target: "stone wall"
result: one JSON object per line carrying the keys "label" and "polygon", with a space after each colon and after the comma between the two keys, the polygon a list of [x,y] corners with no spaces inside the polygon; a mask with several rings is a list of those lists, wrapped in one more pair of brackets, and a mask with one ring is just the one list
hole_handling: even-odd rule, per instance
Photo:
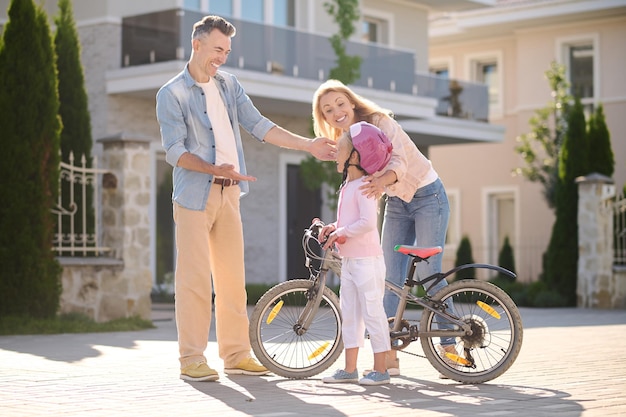
{"label": "stone wall", "polygon": [[577,285],[577,307],[612,309],[619,308],[626,309],[626,271],[614,267],[613,240],[613,217],[612,198],[615,194],[611,179],[599,174],[593,174],[577,179],[579,192],[578,213],[578,228],[579,250]]}
{"label": "stone wall", "polygon": [[103,146],[102,167],[110,172],[103,187],[102,204],[102,216],[103,246],[111,248],[110,256],[94,258],[60,258],[63,267],[61,305],[61,313],[78,312],[85,314],[99,322],[125,317],[138,316],[150,320],[151,306],[152,273],[150,267],[149,211],[150,197],[150,139],[120,134],[98,140]]}

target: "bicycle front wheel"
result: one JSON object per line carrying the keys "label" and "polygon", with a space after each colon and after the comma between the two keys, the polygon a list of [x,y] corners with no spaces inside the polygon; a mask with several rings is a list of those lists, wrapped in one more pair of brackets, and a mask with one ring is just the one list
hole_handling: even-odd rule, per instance
{"label": "bicycle front wheel", "polygon": [[[500,288],[488,282],[471,279],[454,282],[439,291],[432,299],[442,301],[453,308],[449,313],[471,326],[472,334],[448,340],[443,345],[439,337],[421,338],[421,344],[425,355],[433,366],[444,376],[463,383],[482,383],[493,379],[501,375],[510,368],[520,352],[523,336],[522,321],[517,307],[511,298]],[[454,324],[431,311],[424,311],[420,324],[420,331],[432,331],[444,329],[453,329],[458,330],[459,326]]]}
{"label": "bicycle front wheel", "polygon": [[321,373],[335,362],[343,350],[341,335],[341,317],[338,297],[330,288],[325,287],[320,304],[308,329],[304,330],[298,326],[298,320],[309,301],[307,296],[313,284],[312,280],[296,279],[279,284],[267,291],[258,301],[250,318],[250,341],[254,352],[258,360],[271,371],[280,376],[297,379],[309,377]]}

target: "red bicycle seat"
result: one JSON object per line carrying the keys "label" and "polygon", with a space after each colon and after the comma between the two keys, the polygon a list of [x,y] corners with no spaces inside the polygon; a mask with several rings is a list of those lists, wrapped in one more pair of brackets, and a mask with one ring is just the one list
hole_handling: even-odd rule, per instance
{"label": "red bicycle seat", "polygon": [[442,247],[439,246],[435,247],[421,247],[406,245],[395,245],[394,250],[400,253],[413,256],[416,256],[420,258],[425,259],[442,252]]}

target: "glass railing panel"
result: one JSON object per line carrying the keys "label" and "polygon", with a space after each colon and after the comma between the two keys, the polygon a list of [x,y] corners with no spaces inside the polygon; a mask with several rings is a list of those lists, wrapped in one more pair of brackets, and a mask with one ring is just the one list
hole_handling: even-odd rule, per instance
{"label": "glass railing panel", "polygon": [[[372,44],[348,42],[346,46],[347,54],[361,56],[360,78],[354,85],[375,89],[434,98],[438,101],[436,111],[437,115],[483,121],[488,120],[488,94],[486,86],[447,79],[429,74],[415,74],[415,57],[413,53]],[[336,58],[328,37],[298,31],[291,28],[275,27],[253,22],[231,19],[237,30],[237,35],[232,38],[232,50],[225,66],[312,80],[322,81],[327,79],[331,68],[336,67]],[[193,24],[205,16],[201,12],[174,10],[160,12],[124,18],[122,26],[122,66],[138,65],[173,60],[188,60],[190,56],[190,41]]]}

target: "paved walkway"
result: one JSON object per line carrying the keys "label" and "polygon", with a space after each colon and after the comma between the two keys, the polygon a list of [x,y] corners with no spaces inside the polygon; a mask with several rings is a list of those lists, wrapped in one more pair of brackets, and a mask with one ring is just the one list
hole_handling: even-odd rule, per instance
{"label": "paved walkway", "polygon": [[[626,416],[626,311],[605,311],[578,309],[521,309],[525,330],[523,348],[516,362],[508,372],[497,379],[483,385],[462,385],[453,381],[439,380],[437,372],[422,358],[400,353],[403,377],[392,378],[391,385],[372,387],[321,384],[320,377],[332,373],[334,367],[314,378],[305,380],[287,380],[280,377],[221,376],[219,382],[189,383],[178,380],[176,331],[171,309],[156,305],[153,314],[157,329],[137,332],[35,336],[0,336],[0,416],[140,416],[145,417],[210,415],[215,416],[297,417],[312,416],[407,416],[434,417],[463,416],[555,416],[560,417],[595,416],[599,417]],[[365,348],[360,355],[359,368],[364,370],[371,362],[371,352]],[[217,358],[214,332],[206,355]],[[209,364],[221,371],[222,361],[212,359]],[[343,365],[343,356],[336,365]]]}

